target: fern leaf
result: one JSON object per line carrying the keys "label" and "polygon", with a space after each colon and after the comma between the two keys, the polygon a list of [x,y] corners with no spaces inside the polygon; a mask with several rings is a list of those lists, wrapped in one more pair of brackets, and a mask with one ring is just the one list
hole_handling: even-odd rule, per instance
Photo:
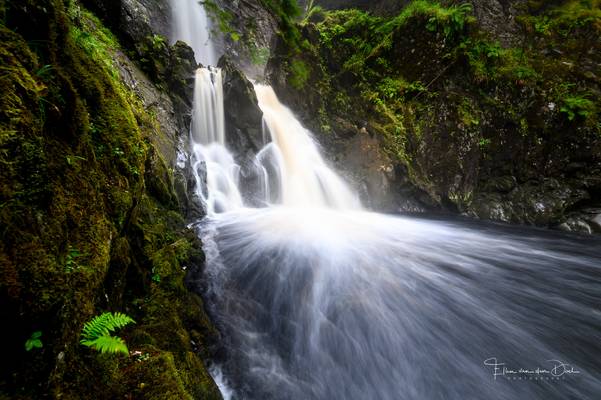
{"label": "fern leaf", "polygon": [[129,354],[127,346],[122,338],[107,335],[105,336],[101,336],[93,340],[81,340],[80,343],[85,346],[90,347],[102,353],[120,353]]}
{"label": "fern leaf", "polygon": [[110,315],[108,319],[107,329],[110,331],[115,331],[113,330],[119,329],[131,323],[136,323],[133,319],[126,314],[116,312],[118,313],[108,314]]}
{"label": "fern leaf", "polygon": [[107,327],[107,321],[110,316],[110,313],[104,313],[98,316],[97,316],[90,321],[85,324],[82,332],[82,336],[86,339],[92,340],[98,337],[109,334]]}
{"label": "fern leaf", "polygon": [[108,312],[97,316],[85,324],[81,334],[84,340],[92,340],[104,336],[110,336],[110,333],[127,325],[135,322],[132,318],[122,313],[112,313]]}

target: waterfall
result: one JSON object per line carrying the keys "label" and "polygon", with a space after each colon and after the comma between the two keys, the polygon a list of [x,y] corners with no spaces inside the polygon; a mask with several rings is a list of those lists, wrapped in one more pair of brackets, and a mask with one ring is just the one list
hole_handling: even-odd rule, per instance
{"label": "waterfall", "polygon": [[[196,182],[196,193],[206,207],[207,217],[196,224],[207,257],[205,298],[220,331],[226,356],[210,370],[225,399],[322,400],[526,399],[597,398],[601,390],[599,331],[601,316],[597,311],[601,284],[601,259],[595,250],[601,246],[599,241],[489,225],[388,216],[363,210],[356,196],[323,158],[311,134],[279,100],[269,85],[254,85],[262,113],[265,145],[248,165],[240,166],[227,144],[224,114],[231,111],[223,106],[222,71],[209,67],[197,70],[190,142],[190,159]],[[214,64],[206,16],[195,0],[174,1],[174,12],[179,25],[176,36],[188,39],[204,64]],[[256,178],[255,199],[244,199],[240,185],[243,168],[251,168]],[[538,373],[496,374],[505,366],[516,371],[547,371]]]}
{"label": "waterfall", "polygon": [[[222,70],[212,67],[198,68],[196,73],[191,130],[191,164],[196,183],[196,191],[197,197],[203,200],[208,216],[242,207],[243,201],[238,187],[239,183],[239,167],[225,145],[225,130],[223,96],[222,79]],[[206,183],[204,178],[203,172],[206,176]]]}
{"label": "waterfall", "polygon": [[225,146],[225,130],[223,96],[222,77],[222,73],[220,69],[211,67],[200,68],[196,71],[194,95],[194,104],[192,118],[192,139],[197,143],[206,145],[214,143]]}
{"label": "waterfall", "polygon": [[217,57],[211,37],[211,25],[205,9],[198,0],[170,0],[172,19],[172,23],[171,42],[173,43],[179,40],[186,42],[191,46],[195,53],[196,60],[206,66],[211,65],[215,65],[217,61]]}
{"label": "waterfall", "polygon": [[[258,152],[252,164],[259,179],[259,187],[254,190],[260,203],[266,206],[281,204],[288,207],[352,209],[361,209],[359,201],[342,180],[324,161],[310,132],[298,121],[290,110],[280,103],[272,88],[266,85],[255,85],[259,106],[263,113],[264,137],[269,138],[266,146]],[[222,71],[213,67],[199,68],[196,74],[191,140],[193,167],[197,183],[196,188],[198,196],[203,199],[209,216],[235,210],[246,206],[241,192],[239,175],[242,168],[235,162],[235,157],[226,146],[223,101]],[[206,186],[203,182],[202,172],[206,172]]]}
{"label": "waterfall", "polygon": [[326,165],[309,131],[303,127],[288,108],[281,104],[272,88],[266,85],[255,85],[255,90],[260,107],[264,115],[264,126],[276,147],[275,151],[280,155],[274,161],[278,171],[279,185],[281,192],[282,204],[286,206],[307,207],[331,207],[341,209],[356,209],[361,207],[357,198],[335,172]]}

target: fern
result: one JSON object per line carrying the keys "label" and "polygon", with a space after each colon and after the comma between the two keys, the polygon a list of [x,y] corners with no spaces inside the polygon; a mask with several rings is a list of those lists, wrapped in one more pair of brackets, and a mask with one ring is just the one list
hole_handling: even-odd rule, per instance
{"label": "fern", "polygon": [[129,352],[127,347],[123,339],[119,337],[113,336],[101,336],[93,340],[81,340],[81,344],[85,346],[90,347],[102,353],[123,353],[128,354]]}
{"label": "fern", "polygon": [[128,354],[128,349],[124,341],[119,337],[111,336],[111,333],[118,329],[122,328],[127,325],[135,322],[132,318],[122,313],[112,313],[108,312],[97,316],[85,324],[81,334],[82,338],[80,343],[85,346],[90,347],[102,353],[123,353]]}

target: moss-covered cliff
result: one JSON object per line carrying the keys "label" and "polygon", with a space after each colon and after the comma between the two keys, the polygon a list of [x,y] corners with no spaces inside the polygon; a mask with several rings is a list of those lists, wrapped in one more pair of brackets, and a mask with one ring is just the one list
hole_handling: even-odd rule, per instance
{"label": "moss-covered cliff", "polygon": [[[0,1],[0,267],[1,320],[5,329],[5,347],[0,368],[0,398],[143,398],[148,399],[221,398],[200,357],[207,355],[216,334],[203,310],[202,300],[185,289],[186,269],[201,268],[204,257],[196,237],[185,228],[180,201],[175,193],[172,165],[176,144],[161,119],[162,111],[146,103],[148,91],[161,92],[148,81],[136,81],[137,67],[127,59],[114,36],[75,0]],[[120,333],[130,348],[130,356],[100,354],[79,344],[82,325],[94,316],[108,310],[125,312],[138,322]],[[41,331],[42,347],[27,351],[23,345],[34,331]]]}
{"label": "moss-covered cliff", "polygon": [[334,158],[359,182],[377,208],[442,209],[511,222],[557,226],[589,232],[600,231],[601,179],[600,71],[601,15],[598,1],[513,1],[494,17],[508,20],[503,28],[491,25],[489,11],[496,1],[477,2],[476,10],[469,4],[442,4],[422,0],[410,2],[397,15],[376,16],[356,9],[314,13],[299,25],[300,37],[286,40],[294,35],[283,35],[269,64],[270,79],[282,96],[316,132]]}

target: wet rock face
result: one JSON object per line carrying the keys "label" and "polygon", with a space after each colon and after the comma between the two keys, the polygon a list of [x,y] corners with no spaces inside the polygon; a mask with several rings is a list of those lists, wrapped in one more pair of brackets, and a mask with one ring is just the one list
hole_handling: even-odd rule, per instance
{"label": "wet rock face", "polygon": [[232,18],[228,23],[237,35],[235,41],[229,33],[224,36],[222,53],[227,55],[233,64],[248,76],[254,79],[263,79],[265,64],[278,30],[278,23],[276,17],[258,0],[217,0],[216,2],[222,9],[227,11]]}
{"label": "wet rock face", "polygon": [[[155,118],[163,134],[159,135],[152,135],[150,138],[168,167],[174,170],[174,180],[173,185],[181,211],[187,218],[196,219],[206,215],[199,201],[191,189],[194,185],[189,163],[184,153],[187,143],[191,120],[190,116],[192,105],[194,80],[193,75],[196,65],[192,49],[183,42],[177,42],[174,46],[167,49],[168,58],[164,60],[167,67],[164,78],[151,80],[137,64],[132,61],[123,53],[118,53],[114,56],[121,78],[125,85],[137,94],[145,107]],[[168,91],[163,90],[168,87]]]}
{"label": "wet rock face", "polygon": [[168,37],[170,32],[170,20],[171,16],[169,7],[168,0],[83,0],[82,3],[102,19],[112,31],[118,35],[126,47],[133,48],[143,42],[146,37],[156,34]]}
{"label": "wet rock face", "polygon": [[503,186],[494,191],[491,187],[490,191],[480,193],[472,204],[473,214],[481,218],[499,220],[507,222],[537,224],[543,224],[547,221],[555,221],[560,220],[565,211],[578,203],[590,199],[587,192],[573,187],[565,182],[561,182],[555,179],[546,179],[542,181],[532,181],[515,187],[508,192],[502,193],[510,186]]}
{"label": "wet rock face", "polygon": [[519,13],[519,8],[524,6],[528,2],[525,0],[485,0],[483,1],[472,1],[474,13],[477,18],[479,26],[485,31],[491,34],[505,46],[516,44],[519,40],[520,28],[514,19]]}
{"label": "wet rock face", "polygon": [[240,166],[240,185],[243,196],[249,204],[254,204],[255,193],[251,191],[259,186],[259,171],[255,166],[255,155],[265,146],[267,138],[263,138],[262,123],[263,114],[259,107],[252,83],[244,75],[225,55],[219,61],[218,66],[222,69],[223,77],[224,107],[227,111],[225,115],[225,122],[227,146],[236,157],[236,161]]}
{"label": "wet rock face", "polygon": [[388,212],[406,211],[411,212],[425,211],[432,202],[427,200],[427,195],[416,189],[406,178],[406,172],[396,165],[384,150],[382,144],[370,126],[361,126],[343,119],[337,119],[333,125],[330,134],[316,136],[326,154],[326,158],[334,163],[335,169],[342,174],[345,180],[359,194],[362,204],[368,208]]}
{"label": "wet rock face", "polygon": [[242,157],[247,157],[258,152],[263,147],[262,126],[262,113],[259,107],[252,83],[234,65],[228,58],[222,57],[217,65],[222,69],[223,76],[224,108],[229,111],[225,114],[226,134],[228,145],[236,154]]}
{"label": "wet rock face", "polygon": [[[170,28],[170,15],[169,2],[165,0],[85,0],[84,4],[98,14],[118,37],[128,54],[122,54],[118,59],[123,60],[119,65],[121,77],[128,86],[139,94],[146,108],[152,111],[165,136],[152,138],[168,166],[174,169],[174,185],[183,213],[192,219],[200,217],[205,214],[190,190],[190,182],[189,162],[182,158],[187,144],[190,127],[194,85],[194,73],[198,66],[195,59],[193,50],[185,43],[179,41],[171,47],[167,40]],[[125,61],[129,57],[137,62]]]}

